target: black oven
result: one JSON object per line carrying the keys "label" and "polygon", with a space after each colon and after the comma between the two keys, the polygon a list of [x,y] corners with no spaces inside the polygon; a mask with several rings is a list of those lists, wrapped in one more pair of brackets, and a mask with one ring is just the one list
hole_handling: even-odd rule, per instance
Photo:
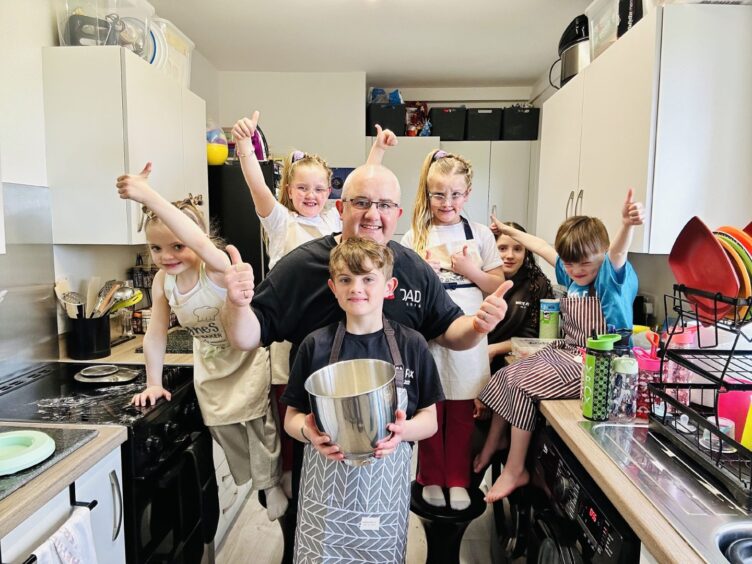
{"label": "black oven", "polygon": [[219,499],[213,460],[211,436],[202,422],[193,386],[191,367],[167,367],[163,374],[163,384],[173,394],[170,402],[162,400],[155,406],[137,408],[129,404],[132,396],[145,388],[145,374],[141,366],[120,366],[116,374],[109,374],[106,378],[135,377],[131,382],[115,385],[104,382],[90,382],[75,378],[88,365],[80,364],[52,363],[18,376],[0,385],[0,409],[4,419],[11,420],[124,425],[128,432],[128,439],[121,447],[123,470],[124,530],[127,562],[133,564],[164,563],[199,564],[205,552],[213,557],[213,541],[219,517]]}

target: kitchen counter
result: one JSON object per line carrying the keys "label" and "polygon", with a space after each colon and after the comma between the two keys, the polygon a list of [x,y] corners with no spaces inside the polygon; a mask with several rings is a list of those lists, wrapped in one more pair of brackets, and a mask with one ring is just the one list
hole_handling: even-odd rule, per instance
{"label": "kitchen counter", "polygon": [[32,428],[60,428],[89,429],[97,431],[98,435],[77,449],[47,470],[5,498],[0,503],[0,539],[6,535],[59,493],[62,489],[83,475],[107,454],[127,440],[127,431],[125,427],[109,425],[87,425],[54,423],[10,422],[0,421],[0,425],[7,427]]}
{"label": "kitchen counter", "polygon": [[[143,342],[143,335],[135,335],[135,338],[112,348],[110,356],[82,361],[72,359],[67,356],[65,338],[62,334],[59,339],[60,345],[60,361],[65,362],[76,362],[92,364],[145,364],[145,359],[144,354],[135,352],[136,348],[142,346]],[[193,354],[165,354],[164,365],[193,365]]]}
{"label": "kitchen counter", "polygon": [[612,503],[638,536],[648,551],[661,563],[685,563],[706,561],[683,538],[663,515],[610,459],[593,440],[589,434],[578,425],[583,419],[578,400],[549,400],[540,403],[541,412]]}

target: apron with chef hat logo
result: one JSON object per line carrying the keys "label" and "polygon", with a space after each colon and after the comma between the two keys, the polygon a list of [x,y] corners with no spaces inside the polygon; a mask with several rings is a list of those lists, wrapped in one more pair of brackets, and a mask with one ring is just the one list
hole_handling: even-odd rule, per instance
{"label": "apron with chef hat logo", "polygon": [[[299,563],[350,562],[387,564],[404,562],[406,550],[410,499],[410,477],[412,450],[408,442],[401,442],[394,453],[363,466],[353,466],[343,462],[329,460],[320,454],[310,444],[306,444],[300,489],[295,547],[295,561]],[[406,411],[408,404],[407,392],[404,387],[404,368],[391,324],[384,318],[384,331],[394,366],[399,409]],[[337,363],[345,334],[345,325],[339,322],[329,360],[330,364]]]}

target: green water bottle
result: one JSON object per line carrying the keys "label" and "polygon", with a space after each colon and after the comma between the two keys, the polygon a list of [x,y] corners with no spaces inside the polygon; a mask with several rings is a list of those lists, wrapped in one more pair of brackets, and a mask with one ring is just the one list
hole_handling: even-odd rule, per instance
{"label": "green water bottle", "polygon": [[581,396],[582,413],[585,418],[595,421],[606,421],[608,418],[610,374],[611,361],[613,354],[614,343],[620,340],[620,335],[607,334],[588,339],[585,357],[583,361]]}

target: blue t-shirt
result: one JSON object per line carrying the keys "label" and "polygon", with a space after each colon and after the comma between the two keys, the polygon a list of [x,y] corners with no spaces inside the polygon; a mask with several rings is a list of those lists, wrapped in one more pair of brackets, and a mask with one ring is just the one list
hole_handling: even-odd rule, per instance
{"label": "blue t-shirt", "polygon": [[[637,275],[628,260],[620,270],[615,270],[607,254],[593,283],[595,294],[600,300],[602,309],[607,325],[612,325],[617,329],[632,329],[633,323],[633,304],[638,288],[638,282]],[[557,256],[556,267],[556,274],[557,282],[566,287],[569,297],[588,296],[589,287],[577,285],[566,273],[563,262]]]}

